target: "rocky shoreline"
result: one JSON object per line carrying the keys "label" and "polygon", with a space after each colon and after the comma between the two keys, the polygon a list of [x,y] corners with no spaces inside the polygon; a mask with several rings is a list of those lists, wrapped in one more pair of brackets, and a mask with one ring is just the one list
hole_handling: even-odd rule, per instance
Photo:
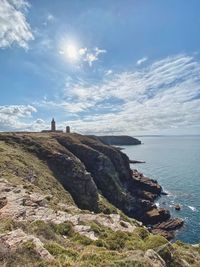
{"label": "rocky shoreline", "polygon": [[154,180],[144,176],[144,175],[136,170],[133,170],[132,175],[134,181],[136,185],[137,190],[134,191],[137,196],[147,200],[151,203],[149,206],[149,210],[145,213],[141,219],[144,224],[150,227],[149,228],[149,229],[152,233],[159,234],[170,240],[174,238],[175,231],[183,226],[184,222],[182,219],[178,218],[171,218],[170,212],[166,209],[162,208],[158,208],[154,203],[154,200],[159,197],[163,194],[166,194],[156,180]]}

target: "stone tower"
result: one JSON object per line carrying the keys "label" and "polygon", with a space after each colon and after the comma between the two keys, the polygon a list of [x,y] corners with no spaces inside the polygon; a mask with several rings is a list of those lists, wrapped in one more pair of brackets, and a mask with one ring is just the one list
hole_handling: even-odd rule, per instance
{"label": "stone tower", "polygon": [[70,126],[66,126],[66,133],[70,133]]}
{"label": "stone tower", "polygon": [[56,131],[56,123],[54,119],[54,117],[51,122],[51,131],[54,132]]}

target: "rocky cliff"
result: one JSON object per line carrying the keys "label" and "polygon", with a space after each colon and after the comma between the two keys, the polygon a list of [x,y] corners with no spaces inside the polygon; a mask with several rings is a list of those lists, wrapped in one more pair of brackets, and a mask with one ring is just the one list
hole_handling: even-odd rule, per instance
{"label": "rocky cliff", "polygon": [[[173,232],[183,224],[182,220],[170,218],[169,212],[164,209],[158,209],[153,202],[162,192],[162,188],[156,181],[143,176],[139,171],[130,169],[128,157],[119,150],[104,144],[100,140],[77,134],[51,133],[0,133],[0,262],[6,266],[143,266],[189,266],[181,254],[184,249],[189,255],[189,261],[198,262],[199,257],[199,247],[185,247],[180,243],[173,245],[166,240],[173,237]],[[152,235],[144,225],[148,226],[150,231],[157,235]]]}

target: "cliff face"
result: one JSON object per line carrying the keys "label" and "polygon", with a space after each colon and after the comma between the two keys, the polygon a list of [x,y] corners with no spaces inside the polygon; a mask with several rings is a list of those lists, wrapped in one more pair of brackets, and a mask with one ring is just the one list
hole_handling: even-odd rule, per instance
{"label": "cliff face", "polygon": [[[156,197],[160,195],[162,189],[157,182],[145,177],[137,171],[131,171],[129,164],[129,160],[127,156],[119,150],[104,144],[100,141],[84,136],[76,134],[45,134],[34,133],[30,134],[1,134],[0,139],[8,144],[17,146],[21,149],[35,155],[39,159],[45,163],[51,171],[55,177],[70,194],[79,208],[86,209],[96,212],[101,212],[101,204],[99,201],[100,194],[110,203],[130,217],[134,218],[141,221],[147,225],[149,224],[156,225],[169,219],[170,215],[168,211],[164,209],[157,209],[153,202]],[[174,223],[174,229],[181,224],[180,220],[172,220]],[[166,229],[162,226],[162,234],[170,238]]]}
{"label": "cliff face", "polygon": [[[182,221],[178,219],[171,219],[168,211],[164,209],[158,209],[152,201],[162,192],[162,188],[157,182],[146,177],[137,171],[130,169],[128,157],[117,149],[103,144],[100,140],[76,134],[52,133],[0,133],[0,262],[6,266],[122,266],[167,267],[178,266],[183,267],[187,266],[182,259],[181,253],[189,253],[189,262],[197,263],[200,258],[198,253],[199,247],[193,248],[185,248],[180,243],[173,246],[163,237],[172,238],[174,230],[182,225]],[[165,237],[150,234],[139,222],[131,218],[135,218],[147,225],[151,224],[151,232]]]}

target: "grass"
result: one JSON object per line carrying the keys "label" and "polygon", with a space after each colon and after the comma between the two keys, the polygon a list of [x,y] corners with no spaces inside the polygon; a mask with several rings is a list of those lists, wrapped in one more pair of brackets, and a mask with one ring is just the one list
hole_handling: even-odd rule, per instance
{"label": "grass", "polygon": [[[12,145],[4,142],[5,141],[0,141],[0,149],[1,153],[0,162],[0,176],[16,185],[24,185],[24,188],[27,188],[28,191],[36,192],[52,196],[52,198],[49,198],[49,204],[55,207],[58,202],[65,203],[71,205],[75,205],[73,200],[71,196],[62,186],[53,175],[53,174],[46,164],[41,160],[33,153],[31,153],[23,149],[23,147],[17,144]],[[30,183],[30,178],[33,180]]]}

